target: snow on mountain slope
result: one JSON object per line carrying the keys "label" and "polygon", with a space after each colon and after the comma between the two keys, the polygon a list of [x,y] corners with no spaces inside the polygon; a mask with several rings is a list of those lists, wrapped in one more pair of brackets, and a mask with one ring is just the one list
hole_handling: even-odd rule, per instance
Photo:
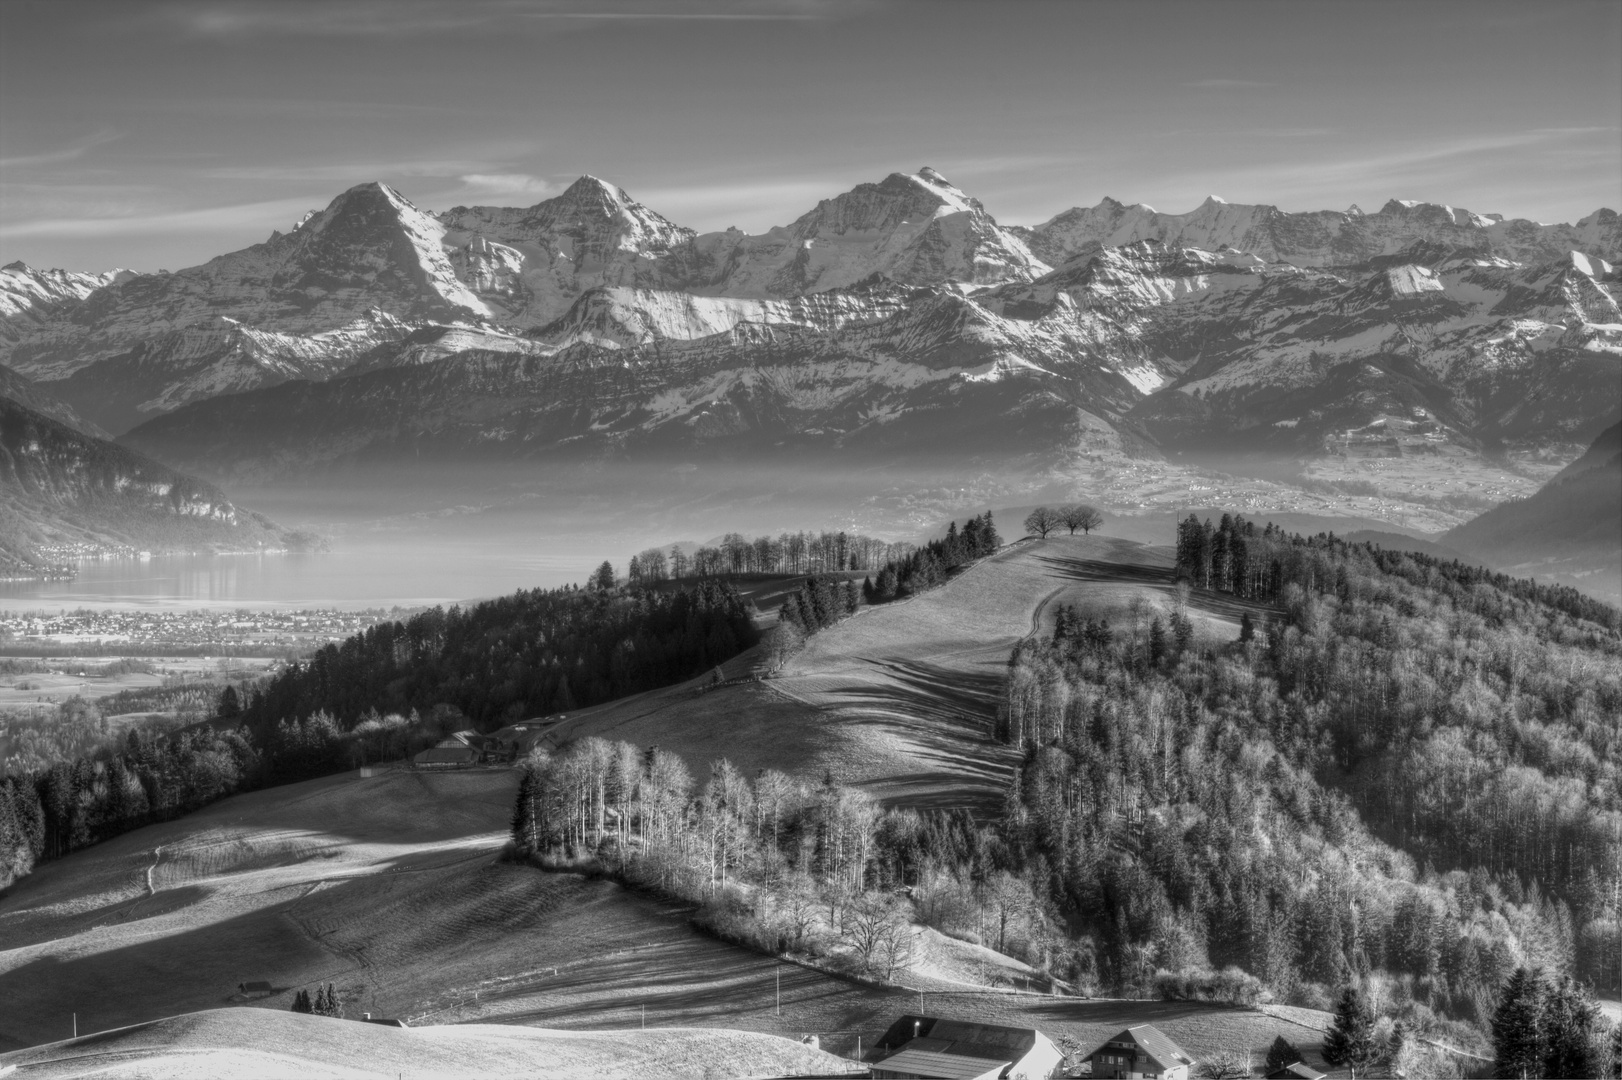
{"label": "snow on mountain slope", "polygon": [[133,276],[130,271],[116,270],[98,274],[73,272],[59,269],[40,270],[19,261],[0,267],[0,349],[10,346],[45,323],[50,316],[78,304],[98,289]]}
{"label": "snow on mountain slope", "polygon": [[699,296],[679,291],[602,287],[586,292],[561,318],[533,333],[536,338],[560,345],[581,342],[619,348],[667,339],[688,340],[720,334],[744,323],[793,326],[830,330],[856,323],[876,321],[893,315],[905,305],[912,291],[885,281],[876,280],[853,287],[782,300]]}
{"label": "snow on mountain slope", "polygon": [[1303,267],[1350,266],[1395,253],[1422,239],[1455,249],[1495,254],[1523,262],[1548,262],[1574,250],[1614,260],[1622,253],[1622,228],[1614,211],[1602,209],[1573,225],[1545,225],[1519,219],[1509,220],[1442,205],[1393,199],[1372,215],[1353,207],[1344,212],[1324,211],[1285,213],[1274,206],[1229,204],[1213,197],[1186,214],[1164,214],[1142,204],[1126,205],[1107,197],[1094,207],[1070,209],[1026,232],[1032,252],[1054,266],[1099,250],[1147,240],[1214,251],[1227,247]]}
{"label": "snow on mountain slope", "polygon": [[[1450,259],[1433,268],[1410,264],[1382,267],[1358,276],[1306,275],[1282,297],[1277,286],[1256,290],[1223,317],[1196,317],[1210,332],[1200,353],[1173,389],[1141,404],[1132,415],[1165,440],[1258,445],[1284,442],[1321,452],[1350,430],[1366,427],[1385,414],[1414,418],[1429,445],[1479,446],[1482,441],[1564,438],[1564,433],[1586,430],[1622,409],[1622,326],[1600,321],[1615,319],[1618,282],[1607,263],[1578,254],[1540,267],[1522,267],[1492,257]],[[1145,330],[1144,339],[1153,348],[1173,325],[1166,321]]]}
{"label": "snow on mountain slope", "polygon": [[458,207],[440,215],[452,260],[463,280],[505,321],[520,327],[538,327],[559,318],[582,293],[595,287],[658,288],[669,285],[663,261],[693,238],[692,230],[676,226],[614,186],[587,175],[574,182],[563,194],[528,208]]}
{"label": "snow on mountain slope", "polygon": [[818,206],[789,225],[754,237],[732,230],[700,236],[691,245],[696,255],[689,286],[695,292],[727,296],[784,297],[848,286],[878,273],[904,284],[935,284],[948,281],[980,285],[1035,278],[1049,270],[1014,232],[1001,228],[979,202],[955,187],[931,168],[912,174],[893,173],[880,183],[861,185]]}
{"label": "snow on mountain slope", "polygon": [[443,227],[386,186],[373,183],[351,188],[289,234],[274,233],[268,241],[174,273],[142,274],[99,288],[67,318],[56,318],[0,354],[0,360],[43,383],[66,378],[80,368],[131,349],[137,343],[224,317],[256,330],[309,336],[337,329],[375,309],[399,319],[487,317],[488,309],[457,277],[442,244]]}
{"label": "snow on mountain slope", "polygon": [[44,383],[45,387],[108,430],[122,431],[156,412],[166,411],[192,400],[272,385],[291,379],[326,379],[343,370],[348,364],[410,334],[416,326],[375,310],[333,330],[307,336],[255,329],[223,315],[136,340],[127,350],[76,367],[67,377]]}

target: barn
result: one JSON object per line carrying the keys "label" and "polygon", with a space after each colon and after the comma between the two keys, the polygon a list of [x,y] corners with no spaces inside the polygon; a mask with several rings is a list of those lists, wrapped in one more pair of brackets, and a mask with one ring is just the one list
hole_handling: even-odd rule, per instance
{"label": "barn", "polygon": [[474,764],[480,760],[482,748],[473,742],[480,737],[470,731],[455,733],[442,739],[433,746],[416,754],[413,759],[413,767],[451,767]]}
{"label": "barn", "polygon": [[908,1014],[899,1018],[885,1033],[871,1058],[873,1078],[936,1078],[940,1080],[1043,1080],[1052,1075],[1064,1056],[1057,1046],[1035,1029],[996,1026]]}

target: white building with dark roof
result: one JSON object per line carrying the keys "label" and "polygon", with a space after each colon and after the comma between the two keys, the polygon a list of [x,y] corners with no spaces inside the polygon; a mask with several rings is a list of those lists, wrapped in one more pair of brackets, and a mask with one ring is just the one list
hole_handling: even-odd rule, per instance
{"label": "white building with dark roof", "polygon": [[1128,1028],[1101,1045],[1088,1056],[1092,1076],[1097,1080],[1188,1080],[1195,1060],[1163,1033],[1150,1024],[1140,1024]]}

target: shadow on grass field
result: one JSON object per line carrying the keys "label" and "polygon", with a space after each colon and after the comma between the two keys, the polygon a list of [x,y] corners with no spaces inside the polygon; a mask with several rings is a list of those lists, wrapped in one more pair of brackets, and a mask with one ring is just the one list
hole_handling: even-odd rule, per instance
{"label": "shadow on grass field", "polygon": [[[395,770],[364,779],[353,773],[229,798],[185,819],[139,830],[42,867],[0,899],[0,1049],[62,1039],[77,1012],[81,1031],[96,1031],[239,1002],[238,983],[266,979],[279,991],[246,1006],[286,1012],[296,988],[333,983],[348,1009],[435,1023],[486,1022],[616,1030],[708,1024],[782,1035],[820,1034],[825,1046],[847,1053],[877,1037],[898,1013],[919,1007],[917,993],[876,988],[766,957],[696,933],[687,908],[601,881],[499,863],[517,777],[507,769],[428,774]],[[1163,587],[1164,554],[1116,539],[1094,537],[1019,544],[970,568],[939,590],[861,613],[814,638],[777,678],[700,693],[701,680],[580,712],[568,720],[570,736],[595,734],[678,751],[702,779],[710,762],[724,756],[746,770],[772,766],[818,781],[826,770],[902,805],[996,807],[1018,755],[989,738],[1010,647],[1042,622],[1054,601],[1114,605]],[[1099,1041],[1130,1022],[1152,1021],[1197,1054],[1238,1045],[1260,1050],[1279,1032],[1310,1049],[1318,1036],[1285,1019],[1192,1005],[1092,1002],[992,992],[944,993],[926,986],[923,1007],[934,1013],[985,1022],[1039,1026],[1051,1035]],[[758,656],[728,662],[728,676],[746,675]]]}

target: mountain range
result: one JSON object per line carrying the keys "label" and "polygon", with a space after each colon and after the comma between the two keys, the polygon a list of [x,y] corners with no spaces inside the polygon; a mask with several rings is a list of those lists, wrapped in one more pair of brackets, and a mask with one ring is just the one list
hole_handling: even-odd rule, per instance
{"label": "mountain range", "polygon": [[1185,215],[1107,200],[1030,227],[1001,226],[978,201],[929,168],[858,186],[763,234],[695,233],[592,176],[529,208],[463,207],[428,213],[385,184],[361,184],[262,243],[174,273],[85,275],[10,265],[0,272],[0,362],[31,382],[30,408],[74,416],[83,434],[116,433],[126,447],[213,482],[292,480],[377,460],[758,460],[761,454],[862,464],[920,459],[1037,472],[1084,450],[1151,458],[1197,452],[1488,458],[1519,448],[1570,454],[1622,415],[1621,223],[1611,209],[1556,226],[1395,199],[1379,209],[1295,213],[1210,199]]}

